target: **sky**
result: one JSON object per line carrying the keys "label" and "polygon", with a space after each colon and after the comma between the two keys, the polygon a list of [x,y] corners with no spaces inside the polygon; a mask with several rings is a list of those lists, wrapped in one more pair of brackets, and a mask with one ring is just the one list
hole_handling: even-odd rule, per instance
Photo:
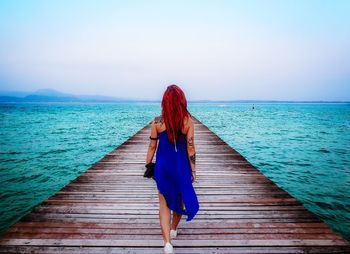
{"label": "sky", "polygon": [[48,88],[75,94],[92,94],[139,99],[160,99],[167,86],[174,83],[182,88],[188,100],[330,100],[350,101],[350,1],[333,0],[237,1],[178,0],[174,1],[126,1],[52,0],[48,1],[12,0],[0,0],[0,90],[31,91]]}

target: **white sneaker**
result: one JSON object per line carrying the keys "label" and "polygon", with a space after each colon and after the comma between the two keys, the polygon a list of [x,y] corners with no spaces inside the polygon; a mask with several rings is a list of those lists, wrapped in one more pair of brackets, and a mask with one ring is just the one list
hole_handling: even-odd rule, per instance
{"label": "white sneaker", "polygon": [[171,245],[169,242],[167,242],[164,247],[164,253],[167,254],[174,254],[173,249],[172,243]]}
{"label": "white sneaker", "polygon": [[177,235],[177,230],[175,230],[171,229],[170,232],[170,238],[175,238]]}

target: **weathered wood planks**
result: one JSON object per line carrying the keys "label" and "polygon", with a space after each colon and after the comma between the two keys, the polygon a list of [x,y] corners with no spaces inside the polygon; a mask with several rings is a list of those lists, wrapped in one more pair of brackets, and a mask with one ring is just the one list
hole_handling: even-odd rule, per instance
{"label": "weathered wood planks", "polygon": [[[162,253],[163,242],[159,225],[157,189],[154,180],[143,178],[144,164],[149,141],[150,125],[146,126],[120,146],[92,166],[84,173],[34,209],[0,236],[0,253]],[[192,222],[187,222],[183,219],[180,224],[178,238],[172,241],[177,253],[323,253],[350,253],[350,244],[313,214],[306,209],[300,202],[279,187],[255,168],[242,156],[196,119],[195,134],[197,157],[197,178],[198,182],[194,184],[200,204],[200,211]]]}

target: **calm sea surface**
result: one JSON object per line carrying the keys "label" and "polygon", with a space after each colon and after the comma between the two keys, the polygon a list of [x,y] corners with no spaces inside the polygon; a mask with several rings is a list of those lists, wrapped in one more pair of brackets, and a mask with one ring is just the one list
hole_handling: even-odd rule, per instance
{"label": "calm sea surface", "polygon": [[[310,210],[316,214],[335,230],[350,240],[350,104],[257,103],[254,110],[250,103],[189,103],[188,107],[190,112],[245,157],[265,175],[304,204]],[[29,104],[0,104],[0,233],[41,202],[46,199],[88,169],[88,167],[129,138],[161,112],[160,103],[132,103],[97,104],[55,103]]]}

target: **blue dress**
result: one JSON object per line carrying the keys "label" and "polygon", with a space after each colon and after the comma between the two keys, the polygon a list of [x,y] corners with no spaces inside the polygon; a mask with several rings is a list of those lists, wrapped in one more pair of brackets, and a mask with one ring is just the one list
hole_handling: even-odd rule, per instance
{"label": "blue dress", "polygon": [[[154,180],[156,181],[157,187],[159,192],[164,195],[167,205],[169,208],[179,214],[187,215],[186,221],[191,221],[199,210],[199,203],[194,189],[192,183],[191,167],[187,153],[187,141],[186,136],[182,133],[176,142],[176,146],[168,140],[167,133],[167,129],[159,133],[159,141],[156,156],[156,162],[154,172]],[[184,204],[184,210],[182,207],[182,201]]]}

